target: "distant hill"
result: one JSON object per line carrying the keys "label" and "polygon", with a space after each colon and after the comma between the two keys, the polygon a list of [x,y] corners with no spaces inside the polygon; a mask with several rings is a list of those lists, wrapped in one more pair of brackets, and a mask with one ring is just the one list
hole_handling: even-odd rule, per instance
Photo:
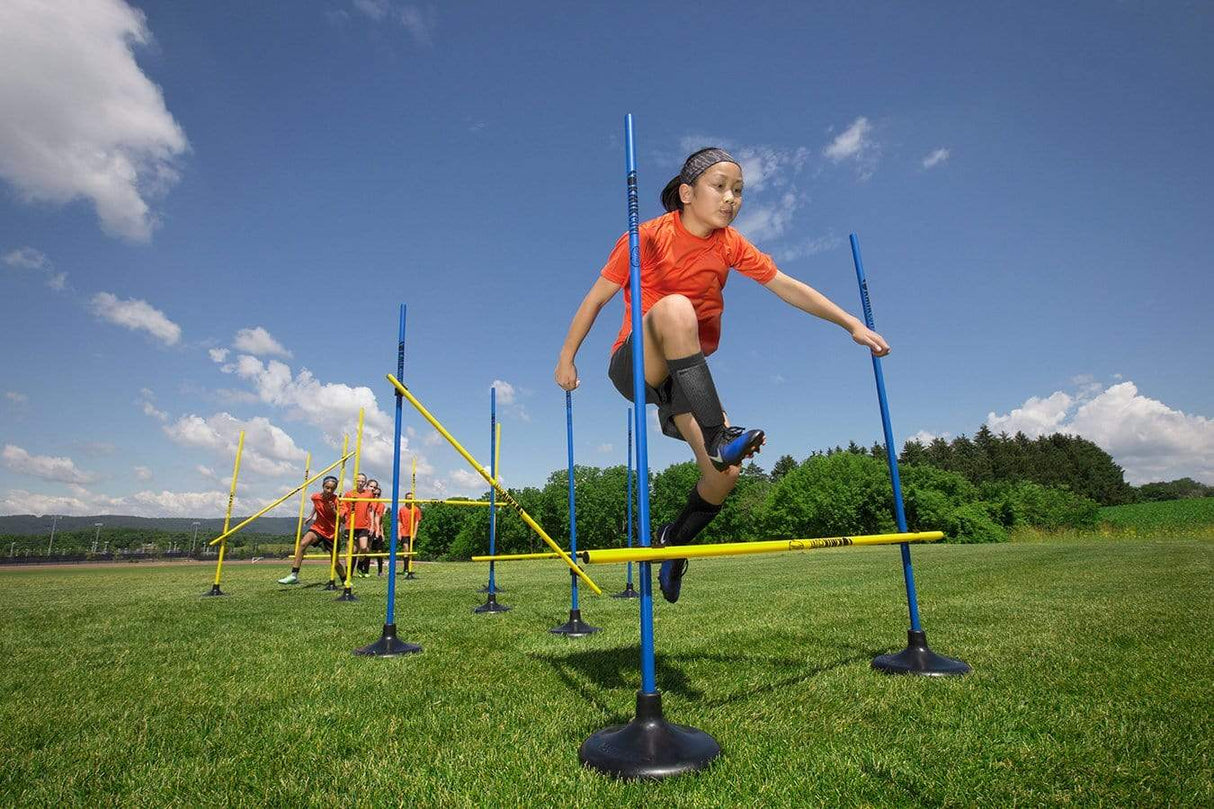
{"label": "distant hill", "polygon": [[[195,521],[199,523],[198,530],[200,536],[216,536],[222,532],[223,518],[192,519],[188,518],[149,518],[119,515],[98,515],[94,516],[60,516],[57,522],[56,531],[94,530],[95,523],[102,522],[104,528],[127,528],[157,531],[193,533]],[[40,535],[49,534],[52,523],[51,515],[9,515],[0,517],[0,535]],[[246,529],[262,534],[295,534],[298,517],[262,517]],[[232,517],[232,525],[236,525],[248,515]]]}

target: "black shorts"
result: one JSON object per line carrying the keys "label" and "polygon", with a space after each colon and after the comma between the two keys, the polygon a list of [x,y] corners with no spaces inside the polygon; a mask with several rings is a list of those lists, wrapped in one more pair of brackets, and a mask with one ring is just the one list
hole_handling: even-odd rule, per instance
{"label": "black shorts", "polygon": [[[664,435],[680,440],[685,440],[673,420],[675,415],[690,411],[689,407],[677,405],[674,401],[673,378],[669,375],[656,388],[646,384],[646,404],[656,404],[658,408],[658,419]],[[635,403],[633,395],[634,391],[632,345],[632,333],[610,357],[608,376],[616,388],[627,400]]]}
{"label": "black shorts", "polygon": [[322,537],[319,533],[312,531],[319,540],[312,545],[319,546],[324,552],[332,554],[334,546],[334,539]]}
{"label": "black shorts", "polygon": [[376,537],[371,540],[370,547],[371,551],[381,552],[386,551],[386,545],[384,537]]}

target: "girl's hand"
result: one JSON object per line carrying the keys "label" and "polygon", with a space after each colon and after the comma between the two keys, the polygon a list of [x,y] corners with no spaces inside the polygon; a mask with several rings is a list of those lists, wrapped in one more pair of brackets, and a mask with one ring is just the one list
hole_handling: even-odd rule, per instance
{"label": "girl's hand", "polygon": [[567,361],[562,359],[558,361],[554,374],[554,378],[557,385],[566,391],[571,391],[577,388],[580,384],[576,367],[572,361]]}
{"label": "girl's hand", "polygon": [[869,329],[864,324],[859,324],[851,333],[852,339],[858,344],[869,348],[874,356],[881,357],[888,355],[892,351],[890,347],[881,335]]}

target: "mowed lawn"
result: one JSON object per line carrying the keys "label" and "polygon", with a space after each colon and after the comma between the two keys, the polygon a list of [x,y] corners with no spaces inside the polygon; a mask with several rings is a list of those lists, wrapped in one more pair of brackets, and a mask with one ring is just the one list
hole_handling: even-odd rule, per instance
{"label": "mowed lawn", "polygon": [[[7,805],[419,805],[702,806],[835,804],[926,805],[1214,805],[1210,756],[1214,643],[1214,543],[1202,540],[1140,540],[913,547],[925,628],[935,650],[967,659],[975,672],[956,679],[895,678],[870,671],[870,658],[905,645],[907,620],[897,548],[857,548],[692,562],[680,604],[657,606],[658,681],[669,718],[713,733],[725,752],[710,771],[657,783],[621,783],[580,768],[576,753],[581,740],[601,726],[629,719],[639,683],[636,603],[582,594],[583,615],[604,631],[584,639],[564,639],[545,631],[568,617],[568,576],[559,565],[534,562],[498,566],[508,615],[473,615],[486,569],[472,564],[426,564],[415,582],[399,582],[398,625],[425,652],[393,660],[357,658],[350,651],[377,638],[384,620],[386,580],[357,580],[358,603],[338,603],[318,586],[280,587],[273,580],[288,571],[281,563],[235,564],[225,571],[226,599],[206,599],[213,568],[197,564],[0,571],[6,606],[1,651],[0,802]],[[611,593],[623,586],[623,567],[595,566],[589,573]],[[320,584],[322,569],[310,566],[304,583]]]}

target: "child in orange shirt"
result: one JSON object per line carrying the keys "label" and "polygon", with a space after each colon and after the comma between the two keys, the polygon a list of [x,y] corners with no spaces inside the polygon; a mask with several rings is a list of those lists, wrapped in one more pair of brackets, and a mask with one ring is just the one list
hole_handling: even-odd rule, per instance
{"label": "child in orange shirt", "polygon": [[[279,584],[287,585],[299,583],[299,574],[305,550],[313,544],[317,544],[325,551],[331,553],[337,528],[338,502],[335,494],[338,484],[337,477],[327,476],[322,482],[322,492],[311,495],[312,511],[308,518],[310,524],[297,549],[290,574],[278,580]],[[335,574],[344,580],[344,566],[338,561]]]}
{"label": "child in orange shirt", "polygon": [[[398,539],[402,540],[401,547],[406,552],[413,550],[413,541],[416,537],[422,516],[421,509],[415,504],[407,503],[398,509]],[[411,500],[414,496],[413,492],[407,492],[404,497],[406,501]],[[405,558],[404,570],[408,570],[408,557]]]}
{"label": "child in orange shirt", "polygon": [[[356,476],[355,489],[346,492],[343,497],[347,499],[359,498],[356,502],[342,502],[342,515],[344,521],[352,521],[356,546],[355,553],[360,554],[368,553],[371,530],[371,508],[374,504],[368,501],[372,496],[367,486],[368,481],[366,476],[361,473]],[[369,560],[364,557],[354,564],[362,578],[369,576]]]}
{"label": "child in orange shirt", "polygon": [[[371,526],[372,533],[370,547],[372,551],[377,553],[386,551],[383,523],[383,516],[386,510],[386,503],[372,503]],[[368,488],[371,492],[371,496],[375,498],[382,498],[382,491],[377,480],[372,479],[368,483]],[[383,577],[384,557],[376,557],[375,561],[377,566],[377,576]],[[369,562],[365,567],[369,572]]]}
{"label": "child in orange shirt", "polygon": [[[707,148],[691,154],[660,196],[667,214],[639,225],[641,263],[644,363],[647,404],[657,404],[662,433],[689,443],[701,474],[677,519],[656,528],[654,546],[688,544],[711,522],[736,484],[742,462],[760,450],[766,438],[762,430],[729,426],[705,358],[718,348],[724,304],[722,291],[731,268],[764,285],[786,303],[845,328],[855,342],[884,357],[891,350],[884,339],[811,287],[779,271],[772,260],[731,227],[742,205],[743,181],[740,164],[721,148]],[[554,373],[555,382],[567,392],[579,386],[575,356],[601,309],[624,288],[624,319],[611,353],[608,375],[620,393],[632,402],[633,391],[629,236],[621,236],[599,276],[574,315]],[[664,561],[658,581],[666,601],[677,602],[687,559]]]}

